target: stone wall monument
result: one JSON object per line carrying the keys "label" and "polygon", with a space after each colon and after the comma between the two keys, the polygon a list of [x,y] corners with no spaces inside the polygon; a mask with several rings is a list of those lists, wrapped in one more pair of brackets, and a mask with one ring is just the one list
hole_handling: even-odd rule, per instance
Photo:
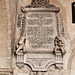
{"label": "stone wall monument", "polygon": [[15,54],[17,55],[17,59],[16,64],[19,68],[21,68],[25,65],[29,65],[31,68],[33,72],[39,71],[40,72],[47,72],[49,67],[52,65],[54,65],[56,68],[61,69],[63,68],[63,57],[65,53],[64,47],[64,43],[61,36],[60,37],[59,31],[59,27],[57,15],[60,10],[59,8],[54,6],[55,5],[49,4],[49,0],[32,0],[31,4],[25,7],[21,8],[21,12],[19,24],[18,24],[21,29],[21,32],[20,37],[15,48]]}

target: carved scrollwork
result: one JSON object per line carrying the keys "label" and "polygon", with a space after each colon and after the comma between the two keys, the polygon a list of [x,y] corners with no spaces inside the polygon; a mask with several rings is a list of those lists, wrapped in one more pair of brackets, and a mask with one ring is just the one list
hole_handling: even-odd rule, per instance
{"label": "carved scrollwork", "polygon": [[54,51],[56,58],[56,67],[60,69],[63,68],[63,56],[66,52],[64,48],[64,43],[61,37],[60,36],[56,36],[54,40],[54,44],[55,46]]}
{"label": "carved scrollwork", "polygon": [[60,36],[56,36],[54,40],[54,46],[55,44],[54,53],[59,52],[60,52],[64,55],[66,52],[64,48],[64,43],[61,37]]}
{"label": "carved scrollwork", "polygon": [[26,14],[22,12],[21,13],[18,18],[18,24],[17,22],[18,28],[18,32],[19,30],[20,34],[18,34],[17,39],[18,37],[17,43],[16,43],[14,52],[17,56],[16,65],[20,68],[24,67],[24,56],[26,48],[25,43],[26,43],[25,32],[25,20],[26,22],[25,16]]}
{"label": "carved scrollwork", "polygon": [[24,53],[25,51],[25,44],[26,40],[25,37],[21,37],[17,45],[16,46],[15,53],[18,54],[20,50],[21,52],[21,49]]}
{"label": "carved scrollwork", "polygon": [[17,60],[16,65],[20,68],[24,67],[24,58],[25,48],[25,44],[26,40],[25,37],[21,37],[17,45],[16,46],[15,53],[17,56]]}
{"label": "carved scrollwork", "polygon": [[21,21],[17,23],[18,27],[18,31],[20,31],[20,35],[19,33],[17,37],[20,36],[18,39],[18,40],[15,46],[15,52],[14,50],[15,54],[16,54],[20,53],[18,52],[22,50],[24,54],[25,50],[25,44],[26,40],[25,35],[25,23],[26,21],[25,16],[26,14],[22,12],[21,13],[20,15],[19,13],[19,17],[18,22],[19,20]]}

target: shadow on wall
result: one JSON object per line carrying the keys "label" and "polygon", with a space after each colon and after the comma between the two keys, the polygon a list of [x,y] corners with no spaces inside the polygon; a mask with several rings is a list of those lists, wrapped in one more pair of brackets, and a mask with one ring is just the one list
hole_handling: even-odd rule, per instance
{"label": "shadow on wall", "polygon": [[64,35],[65,39],[69,39],[70,38],[68,33],[66,25],[67,25],[67,16],[65,7],[62,5],[64,4],[56,0],[50,0],[50,3],[55,5],[56,6],[60,8],[60,13],[59,11],[58,16],[60,20],[61,21],[62,21],[64,27],[65,37]]}
{"label": "shadow on wall", "polygon": [[71,51],[68,62],[67,66],[68,68],[68,70],[75,70],[75,40],[74,38],[71,42],[71,47],[70,51]]}

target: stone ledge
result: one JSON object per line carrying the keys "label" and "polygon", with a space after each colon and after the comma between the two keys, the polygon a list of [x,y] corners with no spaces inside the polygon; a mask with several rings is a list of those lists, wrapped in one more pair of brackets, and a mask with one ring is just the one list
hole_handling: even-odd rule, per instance
{"label": "stone ledge", "polygon": [[13,70],[14,69],[7,68],[0,68],[0,72],[11,72],[12,74]]}

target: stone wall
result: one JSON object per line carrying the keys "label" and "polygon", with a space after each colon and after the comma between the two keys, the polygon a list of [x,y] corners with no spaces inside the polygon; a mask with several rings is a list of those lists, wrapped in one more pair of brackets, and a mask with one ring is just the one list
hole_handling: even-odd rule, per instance
{"label": "stone wall", "polygon": [[[69,1],[65,0],[60,1],[62,0],[50,0],[50,3],[55,5],[56,6],[60,8],[60,13],[58,15],[61,22],[62,19],[63,24],[65,31],[64,29],[65,35],[63,37],[65,41],[65,49],[67,53],[66,54],[64,57],[64,62],[63,60],[64,64],[64,68],[61,72],[60,70],[60,74],[58,70],[57,69],[55,74],[58,73],[56,74],[63,75],[61,74],[66,75],[74,75],[75,74],[74,69],[75,71],[74,62],[74,50],[75,36],[74,38],[75,34],[75,26],[72,22],[72,8],[71,3],[75,1],[73,0],[67,0]],[[26,0],[21,1],[23,0],[19,0],[18,8],[18,12],[20,12],[21,7],[23,7],[29,4],[30,4],[31,0],[30,1]],[[54,75],[53,73],[52,75]]]}
{"label": "stone wall", "polygon": [[[15,63],[16,63],[15,61],[14,52],[13,54],[14,50],[15,36],[16,31],[17,15],[17,14],[21,12],[20,11],[21,7],[23,7],[31,3],[31,0],[1,0],[0,3],[0,75],[10,75],[12,71],[12,67],[13,69],[13,75],[17,75],[18,72],[20,73],[18,75],[21,75],[21,73],[23,74],[27,74],[31,73],[31,75],[33,75],[32,70],[31,72],[31,68],[26,65],[21,70],[18,68],[17,67]],[[75,24],[72,23],[72,10],[71,3],[75,1],[75,0],[50,0],[50,3],[60,8],[60,13],[58,15],[61,22],[62,20],[65,34],[63,37],[65,42],[65,46],[66,54],[64,57],[64,66],[63,70],[56,70],[52,69],[54,70],[51,69],[51,74],[53,75],[57,74],[58,75],[75,75],[75,54],[74,56],[75,52]],[[40,75],[42,74],[37,72],[38,75]],[[47,73],[45,74],[47,75]],[[35,75],[35,72],[34,73]]]}
{"label": "stone wall", "polygon": [[[8,20],[7,11],[6,2],[7,1],[4,0],[0,1],[0,60],[1,64],[0,62],[0,68],[10,68],[11,65],[9,64],[11,60],[10,56],[11,52],[10,54],[11,50],[10,52],[8,48],[9,42],[8,44],[9,39],[7,38],[9,38],[8,33]],[[9,61],[9,62],[8,63],[8,61]]]}

